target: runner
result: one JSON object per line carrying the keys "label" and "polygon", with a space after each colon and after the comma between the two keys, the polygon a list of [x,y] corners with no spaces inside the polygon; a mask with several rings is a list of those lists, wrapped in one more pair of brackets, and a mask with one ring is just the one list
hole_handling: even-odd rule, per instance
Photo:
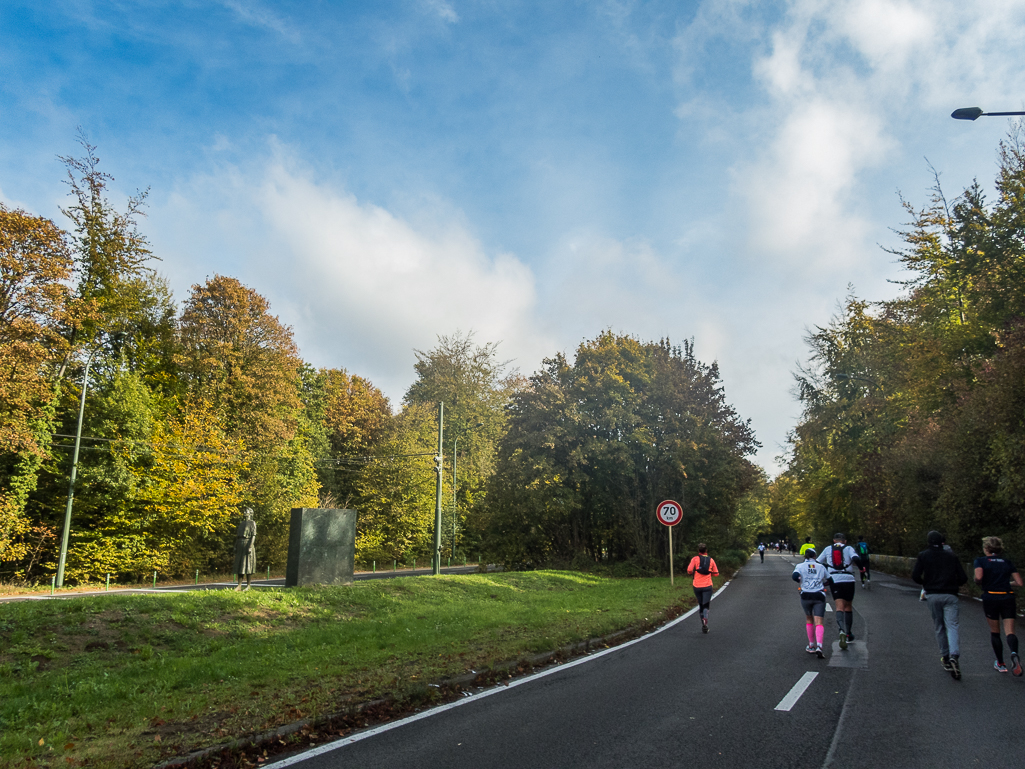
{"label": "runner", "polygon": [[809,547],[805,552],[805,561],[797,565],[792,574],[792,580],[799,582],[800,599],[806,618],[806,632],[808,640],[807,652],[816,654],[820,659],[824,658],[823,647],[825,629],[823,623],[826,604],[825,584],[828,579],[827,570],[816,562],[816,551]]}
{"label": "runner", "polygon": [[1023,671],[1018,652],[1018,640],[1014,630],[1016,611],[1015,595],[1010,584],[1012,580],[1020,588],[1023,584],[1022,578],[1011,561],[1001,557],[1003,552],[1002,540],[998,537],[992,536],[983,539],[984,556],[976,558],[974,562],[974,580],[981,587],[983,607],[991,632],[991,642],[996,658],[993,666],[998,672],[1006,673],[1008,669],[1004,664],[1002,643],[1000,633],[1000,623],[1002,619],[1008,646],[1011,652],[1011,670],[1015,676],[1021,676]]}
{"label": "runner", "polygon": [[855,549],[858,556],[861,575],[861,584],[863,589],[870,589],[870,552],[868,543],[864,541],[864,537],[859,535],[857,544],[855,545]]}
{"label": "runner", "polygon": [[845,534],[838,532],[834,536],[834,544],[817,557],[818,562],[827,567],[830,578],[830,587],[833,599],[839,633],[839,648],[846,651],[849,641],[855,640],[852,632],[853,616],[852,604],[856,585],[855,577],[851,569],[861,564],[854,549],[846,544]]}
{"label": "runner", "polygon": [[912,580],[923,586],[934,623],[935,633],[941,654],[941,665],[958,681],[961,677],[959,658],[959,587],[968,581],[959,560],[953,552],[944,548],[944,536],[937,531],[930,531],[927,536],[928,548],[920,553],[912,572]]}
{"label": "runner", "polygon": [[760,542],[758,546],[759,555],[762,563],[764,563],[764,556],[766,547],[765,544]]}
{"label": "runner", "polygon": [[800,555],[805,555],[808,549],[817,549],[815,545],[813,544],[810,536],[807,536],[804,544],[800,547]]}
{"label": "runner", "polygon": [[708,610],[713,590],[713,584],[712,577],[719,575],[715,561],[707,553],[707,546],[703,543],[698,544],[698,555],[693,557],[687,568],[687,573],[693,576],[693,589],[699,605],[703,633],[708,633]]}

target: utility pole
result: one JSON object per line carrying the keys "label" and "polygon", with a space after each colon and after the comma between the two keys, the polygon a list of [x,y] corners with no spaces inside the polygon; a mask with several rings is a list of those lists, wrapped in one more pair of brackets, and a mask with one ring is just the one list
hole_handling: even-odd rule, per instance
{"label": "utility pole", "polygon": [[58,588],[63,587],[63,582],[67,556],[73,501],[74,489],[76,480],[84,412],[85,401],[92,356],[91,352],[87,358],[80,399],[80,403],[70,476],[65,518],[63,530],[58,569],[54,585]]}
{"label": "utility pole", "polygon": [[444,406],[443,402],[439,402],[438,413],[438,452],[435,458],[437,479],[436,484],[436,505],[435,512],[433,574],[440,575],[440,564],[442,529],[443,466],[443,434]]}

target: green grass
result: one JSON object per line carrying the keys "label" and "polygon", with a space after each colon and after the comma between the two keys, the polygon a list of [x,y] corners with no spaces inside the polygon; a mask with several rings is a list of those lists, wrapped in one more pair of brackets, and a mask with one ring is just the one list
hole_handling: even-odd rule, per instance
{"label": "green grass", "polygon": [[181,594],[105,595],[54,601],[25,601],[0,604],[0,765],[77,766],[117,767],[150,766],[168,757],[382,697],[423,697],[428,683],[659,619],[669,607],[694,603],[688,579],[678,579],[674,590],[665,579],[614,580],[575,572],[531,572],[362,581],[350,586],[283,590],[199,591]]}

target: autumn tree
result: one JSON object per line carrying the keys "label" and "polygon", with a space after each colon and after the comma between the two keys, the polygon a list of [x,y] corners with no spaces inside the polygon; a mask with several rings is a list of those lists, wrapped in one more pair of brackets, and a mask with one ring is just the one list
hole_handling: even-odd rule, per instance
{"label": "autumn tree", "polygon": [[205,401],[222,414],[227,435],[244,441],[248,471],[244,502],[254,507],[272,562],[282,563],[287,547],[288,512],[292,506],[315,506],[318,486],[310,446],[309,422],[304,420],[300,373],[302,364],[290,330],[270,313],[268,300],[233,278],[218,275],[195,287],[184,305],[180,321],[180,352],[176,360],[191,399]]}
{"label": "autumn tree", "polygon": [[21,210],[9,210],[0,203],[0,371],[4,372],[0,380],[0,561],[16,561],[29,551],[25,537],[33,526],[24,513],[29,494],[35,490],[41,461],[49,455],[50,436],[54,428],[55,391],[46,367],[60,359],[65,348],[59,331],[68,311],[69,292],[65,282],[70,278],[72,262],[62,231],[48,219],[29,215]]}
{"label": "autumn tree", "polygon": [[357,504],[360,497],[360,475],[369,458],[384,451],[383,442],[390,435],[392,415],[390,403],[381,391],[365,378],[350,374],[345,369],[321,369],[320,374],[323,381],[323,402],[322,418],[327,440],[327,450],[318,463],[318,473],[323,489],[331,494],[339,506],[345,507]]}

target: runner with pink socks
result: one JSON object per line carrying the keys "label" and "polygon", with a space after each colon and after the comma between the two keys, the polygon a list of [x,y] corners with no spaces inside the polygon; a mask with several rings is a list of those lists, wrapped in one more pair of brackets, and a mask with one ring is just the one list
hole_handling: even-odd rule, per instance
{"label": "runner with pink socks", "polygon": [[804,553],[805,561],[796,566],[792,574],[792,579],[798,582],[802,607],[806,618],[806,631],[808,642],[806,652],[816,654],[820,659],[824,658],[823,648],[824,634],[823,618],[825,613],[826,601],[825,588],[829,577],[827,570],[823,565],[816,562],[816,551],[810,547]]}

